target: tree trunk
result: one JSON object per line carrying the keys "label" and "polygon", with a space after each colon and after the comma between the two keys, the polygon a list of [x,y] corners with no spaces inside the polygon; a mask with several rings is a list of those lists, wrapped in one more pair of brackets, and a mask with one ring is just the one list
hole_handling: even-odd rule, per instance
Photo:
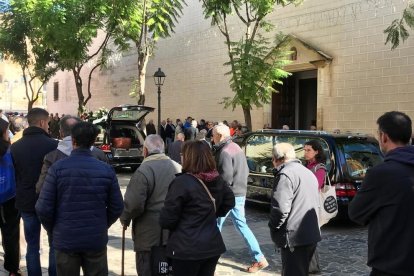
{"label": "tree trunk", "polygon": [[28,100],[28,113],[33,107],[34,101],[30,100]]}
{"label": "tree trunk", "polygon": [[143,52],[138,54],[138,94],[138,105],[144,105],[145,103],[145,84],[146,68],[148,63],[149,57],[149,50],[145,49]]}
{"label": "tree trunk", "polygon": [[248,127],[249,131],[252,131],[252,126],[251,115],[250,108],[248,107],[242,107],[244,115],[246,126]]}
{"label": "tree trunk", "polygon": [[146,68],[141,68],[143,67],[139,65],[138,72],[139,76],[138,83],[138,97],[139,95],[138,101],[138,105],[144,105],[145,103],[145,76]]}
{"label": "tree trunk", "polygon": [[76,88],[78,99],[78,116],[81,116],[83,111],[84,101],[84,97],[82,87],[82,80],[80,76],[80,72],[75,69],[73,69],[74,78],[75,80]]}

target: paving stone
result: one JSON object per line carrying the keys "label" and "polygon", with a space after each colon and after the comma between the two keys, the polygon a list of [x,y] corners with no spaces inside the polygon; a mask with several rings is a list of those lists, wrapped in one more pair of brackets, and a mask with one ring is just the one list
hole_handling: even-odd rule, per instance
{"label": "paving stone", "polygon": [[[359,227],[348,222],[346,223],[340,223],[328,224],[322,228],[322,240],[318,245],[320,260],[322,271],[319,275],[326,276],[357,276],[369,275],[370,269],[366,266],[367,250],[367,229],[364,227]],[[233,226],[229,217],[223,228],[223,238],[225,242],[227,251],[220,259],[216,269],[216,276],[237,276],[250,275],[243,271],[251,264],[252,260],[243,240]],[[267,225],[268,221],[268,208],[246,207],[246,213],[248,224],[251,229],[256,236],[263,252],[270,264],[268,268],[255,274],[259,276],[271,275],[276,276],[280,275],[281,269],[281,261],[280,254],[275,248],[270,238],[269,230]],[[121,275],[121,246],[122,226],[117,221],[109,230],[108,257],[109,275]],[[133,244],[129,228],[126,232],[125,253],[125,275],[136,275],[135,264],[135,255],[133,251]],[[47,235],[42,235],[42,248],[41,261],[43,269],[43,275],[47,275],[48,248]],[[0,248],[0,276],[7,275],[3,267],[3,255],[2,248]],[[123,193],[124,191],[129,178],[123,175],[120,181]],[[24,254],[21,260],[22,272],[26,272]]]}

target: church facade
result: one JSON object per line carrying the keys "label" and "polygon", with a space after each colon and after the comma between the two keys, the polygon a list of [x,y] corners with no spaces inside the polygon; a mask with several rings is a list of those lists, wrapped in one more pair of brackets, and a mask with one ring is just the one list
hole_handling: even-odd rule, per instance
{"label": "church facade", "polygon": [[[266,123],[277,129],[287,123],[291,129],[306,129],[315,122],[318,129],[331,131],[335,129],[373,134],[376,128],[375,119],[386,111],[400,110],[414,117],[414,94],[412,90],[414,83],[414,37],[410,38],[393,51],[385,43],[384,31],[393,20],[400,17],[408,1],[396,0],[316,0],[304,2],[301,6],[278,8],[267,19],[276,26],[275,33],[280,31],[291,36],[292,63],[285,68],[291,75],[278,89],[279,93],[273,95],[272,102],[252,111],[253,129],[261,129]],[[155,56],[150,60],[147,68],[145,105],[157,107],[157,90],[152,75],[159,67],[167,75],[161,94],[161,118],[187,118],[187,116],[216,121],[236,119],[244,123],[242,108],[226,109],[220,103],[224,97],[230,97],[234,94],[229,87],[229,77],[224,75],[230,69],[223,65],[228,59],[224,38],[217,28],[204,19],[200,1],[190,0],[187,4],[172,36],[158,42]],[[137,100],[128,95],[137,73],[137,56],[132,48],[129,53],[113,55],[111,67],[94,75],[92,82],[92,98],[87,106],[91,111],[103,107],[109,108],[121,104],[134,104]],[[77,98],[73,77],[70,72],[59,72],[47,85],[47,106],[50,111],[68,114],[77,112]],[[235,17],[229,26],[233,33],[243,32]],[[156,120],[157,111],[147,117]],[[87,71],[83,77],[87,80]]]}

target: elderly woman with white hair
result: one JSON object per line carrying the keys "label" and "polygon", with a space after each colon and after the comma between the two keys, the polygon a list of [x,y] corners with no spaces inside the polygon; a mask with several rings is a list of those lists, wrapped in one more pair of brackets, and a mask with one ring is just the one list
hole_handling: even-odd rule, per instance
{"label": "elderly woman with white hair", "polygon": [[275,169],[275,178],[271,200],[271,210],[269,224],[271,236],[273,241],[277,247],[281,248],[282,266],[282,275],[293,275],[297,276],[308,275],[309,263],[317,244],[321,239],[317,216],[319,205],[318,186],[318,182],[315,176],[312,172],[302,165],[295,155],[295,151],[292,145],[288,143],[279,143],[274,146],[273,151],[272,162]]}

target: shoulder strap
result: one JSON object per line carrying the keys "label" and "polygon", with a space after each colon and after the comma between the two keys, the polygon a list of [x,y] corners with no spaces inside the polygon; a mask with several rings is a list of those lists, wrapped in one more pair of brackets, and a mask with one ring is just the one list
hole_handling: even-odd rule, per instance
{"label": "shoulder strap", "polygon": [[216,205],[214,197],[213,197],[205,184],[202,180],[196,177],[197,179],[202,185],[209,196],[213,204],[215,212],[217,211],[216,209]]}
{"label": "shoulder strap", "polygon": [[326,165],[323,163],[318,163],[318,164],[314,166],[311,170],[314,174],[320,169],[324,169],[325,171],[325,175],[324,182],[322,188],[327,184],[330,186],[331,185],[329,177],[329,175]]}
{"label": "shoulder strap", "polygon": [[312,168],[312,172],[315,173],[316,173],[316,171],[320,169],[325,169],[323,170],[327,171],[326,165],[323,163],[319,163],[317,164]]}

